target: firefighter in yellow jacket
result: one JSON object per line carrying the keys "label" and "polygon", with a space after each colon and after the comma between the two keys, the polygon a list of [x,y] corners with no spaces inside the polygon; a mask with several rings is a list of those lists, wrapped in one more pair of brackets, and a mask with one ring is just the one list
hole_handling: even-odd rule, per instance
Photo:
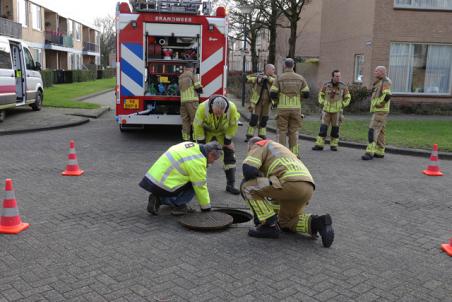
{"label": "firefighter in yellow jacket", "polygon": [[299,156],[299,149],[298,140],[299,130],[302,125],[302,119],[301,108],[302,98],[309,98],[309,87],[304,77],[294,72],[294,68],[295,64],[294,60],[290,58],[286,58],[284,61],[284,71],[274,82],[271,88],[271,97],[277,105],[277,127],[279,143],[287,147],[287,135],[289,139],[289,148],[295,155]]}
{"label": "firefighter in yellow jacket", "polygon": [[274,76],[275,68],[273,64],[267,64],[263,73],[254,74],[247,76],[247,82],[253,84],[250,101],[248,108],[251,114],[245,142],[254,136],[256,126],[258,129],[258,136],[265,139],[266,137],[266,128],[269,117],[269,112],[271,104],[270,90],[275,78]]}
{"label": "firefighter in yellow jacket", "polygon": [[157,215],[161,204],[167,205],[172,208],[171,214],[178,216],[193,211],[186,205],[192,200],[195,195],[202,211],[209,211],[211,207],[209,194],[206,181],[207,175],[207,166],[220,158],[222,150],[221,145],[216,142],[211,142],[204,145],[191,142],[183,142],[169,148],[149,169],[139,185],[146,190],[150,192],[149,201],[147,209],[152,215]]}
{"label": "firefighter in yellow jacket", "polygon": [[369,126],[368,133],[368,144],[365,153],[362,157],[363,160],[371,160],[374,158],[383,158],[385,151],[385,130],[386,120],[390,110],[391,88],[392,82],[386,75],[386,68],[383,66],[377,66],[374,72],[376,80],[374,83],[372,92],[371,101],[370,112],[373,113]]}
{"label": "firefighter in yellow jacket", "polygon": [[249,140],[249,151],[243,163],[243,169],[244,181],[241,187],[242,196],[246,199],[254,214],[255,228],[249,230],[248,235],[253,237],[266,238],[279,238],[280,228],[284,231],[294,232],[314,237],[320,234],[324,246],[329,247],[334,241],[334,231],[332,227],[332,220],[329,214],[319,216],[304,213],[304,208],[309,202],[315,189],[314,181],[309,171],[301,161],[286,147],[270,140],[263,140],[257,136]]}
{"label": "firefighter in yellow jacket", "polygon": [[194,132],[194,139],[199,143],[214,141],[219,142],[223,147],[224,156],[223,161],[227,182],[226,191],[236,195],[241,193],[235,186],[235,177],[236,167],[235,148],[232,139],[236,134],[238,126],[238,121],[240,116],[234,103],[230,102],[227,98],[221,95],[212,95],[208,100],[200,104],[197,110],[193,124]]}
{"label": "firefighter in yellow jacket", "polygon": [[182,141],[189,141],[190,139],[191,128],[199,102],[199,96],[202,92],[202,86],[197,75],[193,73],[194,71],[194,66],[192,63],[188,63],[184,68],[184,72],[179,76],[178,85],[179,85],[181,105],[180,108],[180,113],[182,121]]}
{"label": "firefighter in yellow jacket", "polygon": [[319,104],[323,106],[320,130],[316,140],[315,146],[311,149],[316,150],[323,150],[328,129],[331,124],[330,139],[330,149],[333,151],[337,151],[339,140],[339,128],[342,121],[342,109],[349,105],[351,98],[348,88],[345,84],[340,81],[341,75],[339,70],[334,70],[332,73],[332,79],[324,84],[319,94]]}

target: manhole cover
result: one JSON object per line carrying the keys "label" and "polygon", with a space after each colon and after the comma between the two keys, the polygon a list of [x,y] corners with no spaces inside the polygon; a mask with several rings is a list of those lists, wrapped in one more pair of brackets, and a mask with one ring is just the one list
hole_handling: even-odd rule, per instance
{"label": "manhole cover", "polygon": [[199,212],[191,214],[186,215],[179,219],[179,223],[188,228],[194,230],[207,231],[214,230],[218,230],[225,229],[233,223],[233,217],[225,213],[214,211],[209,212]]}
{"label": "manhole cover", "polygon": [[253,219],[253,215],[248,212],[242,210],[230,208],[218,208],[213,211],[224,213],[225,213],[233,217],[233,223],[236,224],[245,223]]}

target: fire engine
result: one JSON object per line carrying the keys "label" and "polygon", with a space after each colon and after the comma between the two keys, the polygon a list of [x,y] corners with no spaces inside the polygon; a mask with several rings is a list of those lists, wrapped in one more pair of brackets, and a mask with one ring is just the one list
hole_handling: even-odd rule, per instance
{"label": "fire engine", "polygon": [[219,7],[212,14],[211,3],[198,0],[130,0],[129,3],[123,2],[117,5],[116,18],[117,46],[116,103],[116,120],[121,131],[133,128],[141,128],[145,125],[177,125],[181,124],[179,109],[180,105],[180,99],[178,85],[178,78],[187,63],[194,63],[196,72],[200,75],[203,90],[199,101],[203,101],[213,94],[225,94],[227,70],[227,41],[228,27],[225,7]]}

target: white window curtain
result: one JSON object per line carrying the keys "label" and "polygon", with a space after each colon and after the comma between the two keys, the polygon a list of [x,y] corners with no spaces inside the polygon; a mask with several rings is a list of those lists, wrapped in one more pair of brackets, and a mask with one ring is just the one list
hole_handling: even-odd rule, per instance
{"label": "white window curtain", "polygon": [[28,24],[27,11],[28,13],[27,7],[28,3],[24,0],[17,0],[17,16],[18,22],[22,24],[22,26],[26,27]]}
{"label": "white window curtain", "polygon": [[414,50],[413,44],[399,43],[392,43],[390,51],[390,59],[389,76],[392,82],[394,92],[411,92],[412,68],[413,64]]}
{"label": "white window curtain", "polygon": [[425,86],[424,91],[427,93],[449,93],[450,91],[452,59],[452,46],[438,45],[430,45],[428,49],[427,58],[426,76],[425,81]]}
{"label": "white window curtain", "polygon": [[448,9],[446,10],[452,9],[452,0],[395,0],[394,4],[396,8],[397,7],[408,8],[431,9]]}
{"label": "white window curtain", "polygon": [[32,18],[32,24],[34,29],[41,30],[42,28],[42,23],[41,8],[40,6],[33,4],[31,4]]}

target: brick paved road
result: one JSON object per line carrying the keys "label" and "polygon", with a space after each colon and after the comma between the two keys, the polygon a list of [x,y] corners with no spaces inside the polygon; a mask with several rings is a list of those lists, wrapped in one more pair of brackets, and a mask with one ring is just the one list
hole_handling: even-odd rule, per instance
{"label": "brick paved road", "polygon": [[[303,143],[304,160],[317,181],[317,192],[308,210],[332,213],[336,230],[336,240],[331,249],[323,249],[320,243],[295,236],[284,235],[280,240],[259,240],[247,237],[245,227],[234,228],[221,232],[204,234],[185,230],[168,214],[153,218],[145,212],[147,195],[137,184],[150,164],[164,149],[178,141],[179,131],[173,129],[123,134],[118,131],[110,112],[101,118],[76,128],[1,137],[0,179],[13,178],[22,219],[32,224],[29,229],[17,236],[0,235],[0,301],[255,301],[452,301],[452,259],[440,251],[439,245],[452,237],[452,162],[440,162],[447,176],[440,178],[429,178],[420,173],[428,161],[417,158],[390,155],[385,159],[362,163],[359,150],[342,149],[337,153],[326,151],[317,154],[310,150],[311,143]],[[239,198],[223,193],[225,182],[221,168],[217,164],[209,172],[209,183],[214,205],[244,206]],[[66,164],[69,139],[75,139],[79,163],[87,174],[77,178],[59,176]],[[238,158],[243,160],[245,144],[237,140]],[[239,133],[244,136],[244,126]]]}

